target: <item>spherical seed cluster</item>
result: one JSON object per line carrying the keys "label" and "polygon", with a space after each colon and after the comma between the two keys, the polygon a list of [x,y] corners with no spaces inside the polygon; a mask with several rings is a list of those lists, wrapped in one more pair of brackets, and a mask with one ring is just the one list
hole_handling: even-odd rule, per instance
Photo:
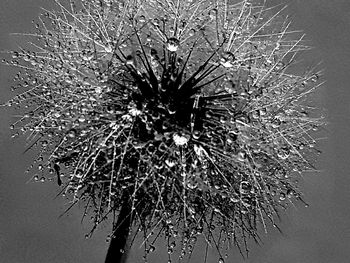
{"label": "spherical seed cluster", "polygon": [[181,257],[190,254],[198,237],[202,236],[217,249],[220,255],[219,262],[224,262],[222,254],[228,243],[235,244],[243,254],[247,250],[247,238],[258,240],[258,229],[266,229],[268,221],[272,223],[279,210],[301,197],[296,181],[299,173],[313,169],[312,160],[317,151],[311,133],[322,125],[322,119],[314,116],[311,107],[306,104],[309,95],[319,86],[318,73],[311,70],[299,75],[293,66],[298,52],[308,49],[298,32],[290,31],[288,21],[278,19],[280,11],[275,12],[264,6],[253,5],[249,2],[184,0],[137,0],[57,1],[57,11],[44,11],[33,37],[32,48],[12,52],[13,59],[4,62],[20,68],[14,88],[21,91],[5,105],[23,108],[26,112],[11,127],[20,133],[27,134],[39,151],[36,167],[43,176],[35,175],[33,179],[45,181],[45,171],[55,177],[73,204],[85,202],[85,213],[91,210],[95,227],[114,213],[116,217],[123,203],[128,202],[134,214],[134,223],[144,234],[147,253],[154,250],[154,241],[163,233],[167,241],[169,260],[177,244]]}

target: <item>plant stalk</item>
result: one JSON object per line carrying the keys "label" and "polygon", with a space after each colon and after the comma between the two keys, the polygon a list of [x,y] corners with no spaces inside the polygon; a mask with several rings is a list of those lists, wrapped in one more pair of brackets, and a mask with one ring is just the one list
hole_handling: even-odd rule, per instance
{"label": "plant stalk", "polygon": [[128,245],[128,241],[129,233],[132,223],[132,215],[131,206],[129,202],[128,198],[125,198],[118,217],[116,228],[113,233],[107,253],[105,263],[125,263],[127,259],[129,250]]}

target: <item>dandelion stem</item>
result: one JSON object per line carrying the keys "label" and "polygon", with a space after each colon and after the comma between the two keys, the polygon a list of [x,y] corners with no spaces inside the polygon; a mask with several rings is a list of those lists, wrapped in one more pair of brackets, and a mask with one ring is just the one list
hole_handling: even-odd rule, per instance
{"label": "dandelion stem", "polygon": [[105,263],[125,263],[127,259],[128,253],[127,249],[128,245],[129,230],[130,230],[132,222],[132,213],[131,206],[129,202],[128,198],[124,198],[124,201],[120,211],[115,229],[113,232],[105,261]]}

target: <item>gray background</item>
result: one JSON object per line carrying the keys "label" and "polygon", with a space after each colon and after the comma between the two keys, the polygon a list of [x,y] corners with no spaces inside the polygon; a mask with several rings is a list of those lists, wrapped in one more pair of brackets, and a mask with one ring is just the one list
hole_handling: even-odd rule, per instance
{"label": "gray background", "polygon": [[[321,147],[324,152],[318,161],[318,167],[322,172],[315,174],[305,174],[303,185],[310,207],[306,208],[300,205],[295,209],[291,209],[284,215],[281,223],[282,235],[274,230],[264,237],[262,246],[251,245],[250,259],[244,261],[235,249],[233,258],[225,262],[274,263],[340,263],[349,262],[350,254],[350,177],[348,173],[350,166],[350,127],[349,123],[350,105],[350,91],[349,87],[350,73],[350,0],[292,0],[283,2],[289,4],[287,11],[294,21],[293,27],[303,29],[311,43],[315,48],[305,60],[309,63],[315,63],[322,59],[325,70],[324,78],[326,83],[317,96],[317,101],[328,110],[328,140],[321,143]],[[64,211],[64,200],[54,197],[58,190],[56,184],[26,183],[28,179],[23,175],[26,168],[31,162],[32,154],[22,154],[24,147],[24,139],[11,141],[9,127],[12,111],[1,109],[0,116],[0,263],[86,263],[103,262],[107,247],[104,236],[109,227],[105,224],[92,239],[84,240],[84,234],[90,229],[85,225],[80,224],[81,211],[77,208],[59,220],[58,216]],[[9,32],[26,32],[32,29],[31,21],[40,11],[39,6],[50,7],[49,1],[41,0],[0,0],[0,50],[16,48],[16,37],[9,36]],[[9,84],[14,71],[4,66],[0,66],[0,102],[4,101],[10,97]],[[192,262],[202,262],[203,243],[195,250],[200,256],[194,255]],[[164,255],[155,254],[148,262],[166,262]],[[142,249],[136,249],[132,253],[130,262],[141,262],[135,259],[142,253]],[[215,253],[208,262],[218,262]],[[277,4],[282,1],[269,1]]]}

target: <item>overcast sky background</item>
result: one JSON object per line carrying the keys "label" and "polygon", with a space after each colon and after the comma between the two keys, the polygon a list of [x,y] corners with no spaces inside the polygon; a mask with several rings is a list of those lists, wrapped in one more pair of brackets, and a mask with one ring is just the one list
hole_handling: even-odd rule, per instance
{"label": "overcast sky background", "polygon": [[[325,71],[323,78],[326,83],[317,96],[318,103],[328,110],[328,141],[322,142],[321,147],[324,152],[318,161],[317,167],[323,171],[317,174],[305,174],[303,184],[306,199],[311,206],[307,208],[300,205],[295,209],[290,209],[280,224],[283,234],[273,231],[263,238],[263,246],[252,245],[250,257],[245,261],[238,255],[238,251],[233,251],[236,255],[225,262],[268,263],[342,263],[349,262],[350,254],[350,138],[350,71],[350,0],[291,0],[282,2],[290,4],[286,12],[294,20],[293,27],[303,29],[311,43],[315,48],[306,59],[308,63],[313,64],[322,60]],[[0,109],[0,262],[5,263],[103,263],[108,243],[104,241],[108,225],[106,225],[89,240],[85,240],[84,234],[90,229],[80,224],[81,210],[75,209],[67,216],[57,218],[65,209],[64,199],[55,198],[58,189],[56,184],[26,183],[28,179],[23,175],[32,158],[31,153],[23,155],[24,141],[20,139],[15,141],[10,139],[9,123],[11,122],[11,114],[9,110]],[[32,28],[31,22],[40,11],[39,6],[50,7],[49,1],[41,0],[0,0],[0,50],[16,49],[16,37],[9,36],[9,32],[29,32]],[[10,97],[10,78],[14,71],[1,65],[0,70],[0,103]],[[202,254],[203,248],[198,247],[191,262],[203,262]],[[141,262],[138,256],[142,253],[141,249],[132,251],[130,262]],[[148,262],[166,262],[164,255],[155,254]],[[217,257],[213,254],[208,262],[217,262]],[[282,3],[278,0],[269,2]]]}

